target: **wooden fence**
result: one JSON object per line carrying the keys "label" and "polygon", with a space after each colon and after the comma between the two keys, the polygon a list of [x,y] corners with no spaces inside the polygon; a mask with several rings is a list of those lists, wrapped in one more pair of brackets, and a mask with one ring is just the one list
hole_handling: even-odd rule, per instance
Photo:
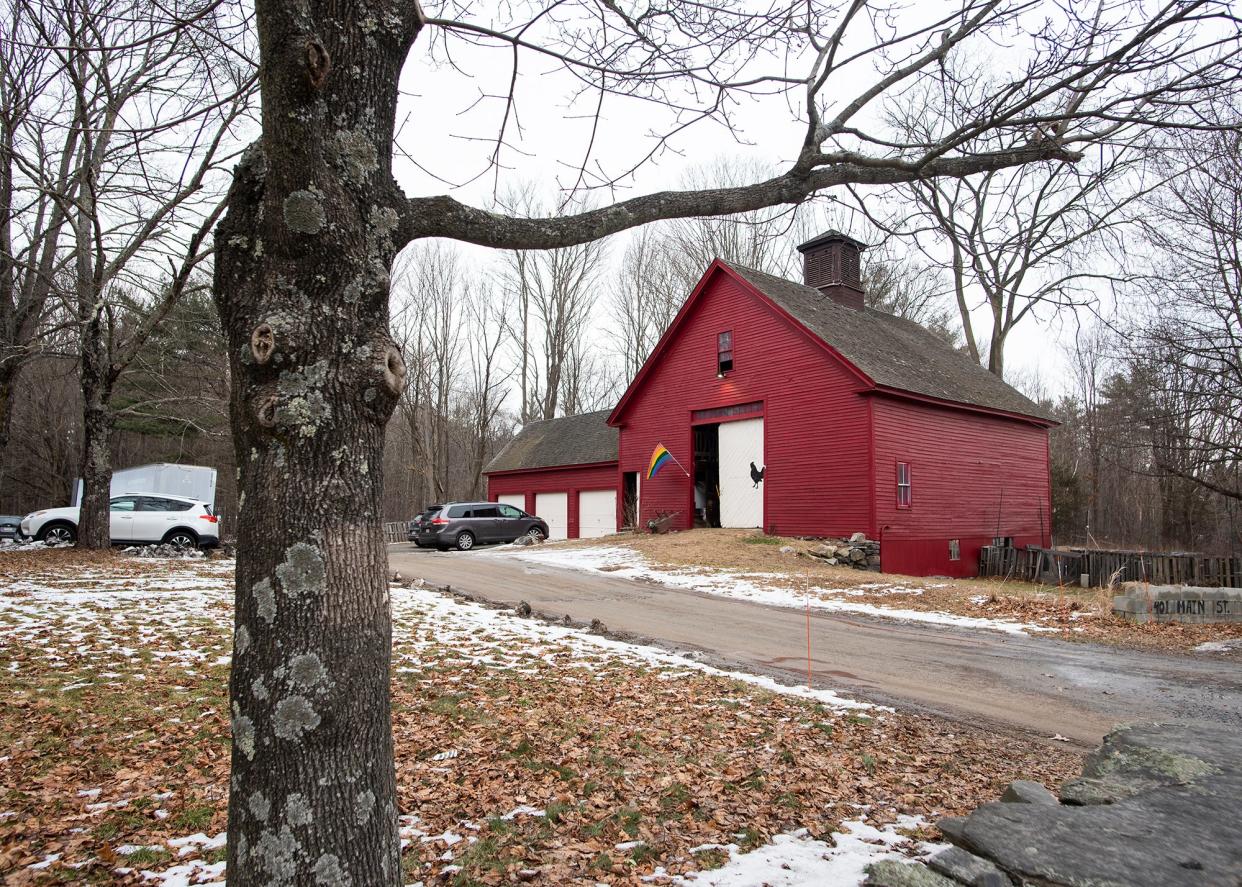
{"label": "wooden fence", "polygon": [[404,542],[408,541],[407,535],[409,529],[410,521],[399,521],[382,523],[384,539],[386,543]]}
{"label": "wooden fence", "polygon": [[1242,558],[1208,557],[1192,554],[1074,549],[1015,548],[984,545],[980,555],[980,576],[1021,579],[1053,585],[1078,585],[1083,574],[1087,574],[1089,587],[1103,587],[1127,581],[1145,581],[1155,584],[1180,584],[1211,587],[1242,587]]}

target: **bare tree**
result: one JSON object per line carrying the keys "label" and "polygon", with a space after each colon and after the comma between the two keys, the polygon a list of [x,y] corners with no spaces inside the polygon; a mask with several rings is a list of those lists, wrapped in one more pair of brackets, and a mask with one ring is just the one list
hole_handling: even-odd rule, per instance
{"label": "bare tree", "polygon": [[467,350],[469,366],[468,387],[464,397],[467,416],[469,464],[467,474],[470,499],[483,496],[483,471],[496,443],[501,411],[513,373],[501,365],[502,349],[507,337],[506,323],[511,303],[504,295],[477,283],[471,289],[468,303],[469,325]]}
{"label": "bare tree", "polygon": [[892,240],[886,240],[863,251],[862,281],[866,306],[916,322],[934,332],[952,347],[960,347],[962,340],[956,313],[945,305],[948,291],[940,268],[925,260],[900,255]]}
{"label": "bare tree", "polygon": [[[538,251],[520,250],[507,253],[500,282],[518,308],[516,322],[511,325],[510,334],[519,355],[519,380],[522,421],[553,418],[560,412],[573,412],[583,393],[575,386],[589,377],[581,360],[583,339],[591,328],[596,300],[603,285],[601,276],[607,251],[602,243],[590,241],[562,248]],[[572,369],[568,364],[578,358]]]}
{"label": "bare tree", "polygon": [[[0,338],[0,455],[6,450],[19,374],[35,354],[48,300],[58,272],[65,266],[60,243],[66,227],[66,204],[53,198],[58,194],[72,198],[76,191],[74,161],[80,149],[83,109],[75,107],[67,135],[57,151],[41,134],[45,103],[61,104],[69,100],[57,75],[58,62],[54,47],[45,40],[28,4],[17,0],[3,3],[4,38],[0,40]],[[27,172],[36,172],[36,179],[27,179]]]}
{"label": "bare tree", "polygon": [[[1031,315],[1096,304],[1100,287],[1109,288],[1130,279],[1125,261],[1126,231],[1140,213],[1141,199],[1153,186],[1145,172],[1153,148],[1151,132],[1143,128],[1120,128],[1076,163],[1060,161],[987,171],[967,178],[918,180],[897,187],[898,204],[881,226],[905,238],[933,262],[949,267],[952,293],[969,354],[996,375],[1004,377],[1006,343],[1013,330]],[[948,90],[929,89],[920,100],[894,114],[895,125],[911,137],[932,140],[959,121],[974,116],[995,87],[988,77],[957,75]],[[980,136],[980,148],[990,146],[997,150],[1013,144],[1014,134],[990,132]],[[949,69],[977,67],[978,59],[951,57]],[[978,331],[975,308],[984,307],[987,325]]]}
{"label": "bare tree", "polygon": [[[629,15],[615,4],[580,0],[556,6],[452,7],[441,16],[410,5],[367,0],[352,4],[261,0],[257,5],[264,132],[237,169],[226,216],[217,230],[216,297],[229,341],[233,387],[231,406],[244,501],[239,522],[236,625],[230,686],[234,738],[229,817],[229,878],[235,885],[320,881],[394,885],[401,882],[389,705],[390,621],[379,515],[384,427],[404,388],[406,367],[388,329],[389,270],[396,252],[411,240],[440,236],[505,249],[564,249],[658,219],[737,213],[799,201],[827,187],[970,175],[1035,161],[1069,161],[1119,124],[1145,126],[1151,101],[1192,102],[1192,84],[1223,78],[1221,58],[1233,58],[1237,36],[1224,3],[1116,4],[1097,20],[1058,6],[967,1],[937,15],[908,16],[901,3],[882,10],[860,2],[832,8],[789,2],[756,13],[731,4],[669,6],[658,15]],[[646,151],[623,167],[601,172],[594,139],[573,153],[575,180],[569,187],[618,184],[695,122],[730,125],[742,96],[785,98],[804,124],[787,169],[767,179],[737,187],[644,194],[582,212],[544,218],[517,217],[474,207],[448,196],[405,196],[393,180],[391,156],[401,67],[420,34],[433,53],[447,53],[466,75],[487,47],[514,66],[513,90],[503,101],[487,168],[499,174],[520,135],[512,111],[528,97],[518,70],[537,60],[597,99],[593,109],[642,105],[654,135]],[[1014,71],[975,118],[929,141],[910,140],[865,120],[868,110],[945,76],[942,63],[953,48],[1015,37],[1032,20],[1039,24]],[[999,147],[977,148],[988,131],[1006,134]],[[549,95],[550,77],[539,77],[540,95]],[[463,41],[477,45],[457,61]]]}
{"label": "bare tree", "polygon": [[396,325],[404,344],[402,355],[409,381],[403,392],[400,410],[407,424],[412,449],[410,467],[422,477],[426,497],[442,503],[446,496],[453,459],[451,415],[456,383],[462,370],[461,354],[470,284],[458,253],[445,244],[419,244],[402,254],[393,271],[403,297]]}
{"label": "bare tree", "polygon": [[617,333],[614,346],[626,379],[633,379],[677,313],[688,293],[683,288],[682,276],[676,268],[657,226],[653,225],[639,230],[626,246],[616,274],[611,280],[609,299],[610,320]]}
{"label": "bare tree", "polygon": [[[241,26],[233,11],[222,5],[170,8],[144,0],[102,7],[75,4],[53,5],[18,2],[11,11],[22,21],[23,33],[46,55],[39,99],[27,103],[20,120],[26,138],[5,157],[19,174],[13,190],[26,201],[18,218],[33,210],[34,240],[26,243],[27,268],[26,332],[15,323],[14,341],[29,337],[30,316],[54,293],[69,303],[77,333],[83,401],[82,495],[77,544],[94,549],[111,546],[108,506],[111,471],[110,442],[116,418],[110,402],[116,382],[187,285],[194,269],[210,251],[210,233],[223,210],[224,172],[237,156],[229,147],[230,130],[247,109],[254,79],[248,64],[237,59],[229,42]],[[49,155],[56,160],[50,172],[42,165]]]}
{"label": "bare tree", "polygon": [[1183,170],[1148,204],[1147,233],[1159,259],[1152,275],[1145,283],[1146,303],[1130,358],[1146,369],[1155,393],[1146,419],[1153,427],[1179,430],[1156,456],[1160,473],[1188,480],[1229,499],[1242,499],[1242,217],[1242,115],[1235,95],[1218,96],[1207,113],[1226,128],[1208,135],[1182,139],[1172,161]]}

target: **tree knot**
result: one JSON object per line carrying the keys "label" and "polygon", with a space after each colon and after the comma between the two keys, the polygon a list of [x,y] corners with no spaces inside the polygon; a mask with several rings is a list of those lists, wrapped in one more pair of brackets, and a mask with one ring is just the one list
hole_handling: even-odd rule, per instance
{"label": "tree knot", "polygon": [[325,47],[314,38],[308,38],[306,45],[306,57],[307,73],[310,84],[316,90],[321,89],[331,70],[332,66],[331,58]]}

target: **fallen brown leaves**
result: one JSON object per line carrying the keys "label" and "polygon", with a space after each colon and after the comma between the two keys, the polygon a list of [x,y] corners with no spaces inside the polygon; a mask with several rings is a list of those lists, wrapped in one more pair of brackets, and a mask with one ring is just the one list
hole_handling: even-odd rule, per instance
{"label": "fallen brown leaves", "polygon": [[[398,770],[403,809],[419,810],[421,828],[433,836],[448,831],[481,839],[463,853],[440,858],[451,846],[433,839],[417,846],[417,876],[432,884],[451,881],[450,860],[478,883],[503,883],[519,871],[537,869],[543,883],[631,883],[661,866],[671,874],[705,867],[694,846],[737,843],[745,850],[761,845],[777,833],[803,827],[824,838],[844,820],[862,818],[887,824],[900,812],[934,818],[968,811],[1020,774],[1056,785],[1081,765],[1076,755],[1041,743],[1015,742],[933,719],[892,713],[848,714],[715,677],[689,673],[668,680],[661,672],[611,668],[589,672],[552,666],[529,675],[487,671],[472,667],[435,669],[396,687]],[[523,807],[542,812],[503,818]]]}
{"label": "fallen brown leaves", "polygon": [[[1057,784],[1080,767],[1078,756],[1059,745],[1011,739],[929,718],[881,711],[847,712],[688,669],[647,666],[612,652],[523,636],[524,624],[502,630],[473,622],[428,593],[412,592],[423,609],[400,609],[393,692],[400,803],[409,842],[404,858],[409,878],[431,884],[564,883],[638,883],[644,874],[697,870],[724,861],[720,851],[694,849],[721,843],[753,848],[777,833],[802,826],[823,837],[849,818],[890,823],[900,812],[935,817],[967,810],[997,796],[1006,782],[1019,776]],[[225,697],[227,667],[219,658],[229,645],[228,587],[219,587],[187,607],[177,593],[158,589],[120,601],[80,600],[68,604],[36,588],[0,611],[0,687],[8,704],[1,708],[0,876],[9,884],[138,882],[119,868],[161,870],[178,861],[168,839],[223,831],[229,747]],[[134,569],[156,587],[158,570],[186,570],[217,577],[208,565],[122,563],[52,554],[16,574],[81,581]],[[224,856],[219,849],[187,856],[214,863]]]}

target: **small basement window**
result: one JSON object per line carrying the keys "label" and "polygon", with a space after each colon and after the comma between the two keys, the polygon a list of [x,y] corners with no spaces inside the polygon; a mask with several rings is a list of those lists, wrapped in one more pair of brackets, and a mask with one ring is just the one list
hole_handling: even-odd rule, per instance
{"label": "small basement window", "polygon": [[909,463],[899,461],[896,465],[897,489],[897,508],[911,508],[912,498],[911,474]]}
{"label": "small basement window", "polygon": [[951,539],[949,542],[949,561],[960,561],[961,557],[960,552],[960,541],[957,539]]}
{"label": "small basement window", "polygon": [[1013,537],[994,537],[992,543],[993,547],[1001,547],[1008,548],[1013,547]]}
{"label": "small basement window", "polygon": [[725,331],[718,334],[718,346],[717,350],[718,364],[717,376],[722,376],[733,369],[733,338],[732,331]]}

